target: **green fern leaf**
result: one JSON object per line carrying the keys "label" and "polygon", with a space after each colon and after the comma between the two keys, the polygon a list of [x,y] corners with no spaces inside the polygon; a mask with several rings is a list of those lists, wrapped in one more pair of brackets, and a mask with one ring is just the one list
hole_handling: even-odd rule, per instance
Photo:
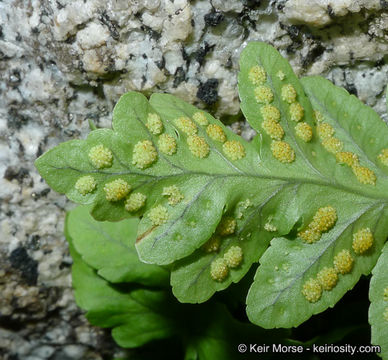
{"label": "green fern leaf", "polygon": [[112,283],[131,282],[149,286],[164,286],[168,285],[170,273],[167,269],[154,265],[142,263],[139,259],[135,248],[135,244],[138,222],[137,218],[126,219],[116,223],[108,222],[99,222],[93,219],[89,212],[90,206],[79,206],[67,213],[65,227],[66,237],[72,239],[72,245],[85,263],[95,269],[101,277]]}
{"label": "green fern leaf", "polygon": [[65,194],[73,201],[92,204],[92,216],[98,220],[114,221],[140,215],[136,247],[142,261],[158,265],[173,264],[171,282],[175,296],[182,302],[202,302],[241,279],[266,250],[271,240],[275,238],[263,258],[247,298],[247,311],[251,321],[264,327],[291,327],[335,304],[347,290],[352,288],[362,274],[368,274],[376,262],[388,232],[386,223],[388,146],[388,128],[375,113],[345,91],[319,78],[297,79],[290,66],[273,47],[261,43],[249,43],[241,56],[239,86],[242,110],[248,121],[258,134],[251,143],[246,142],[208,114],[170,95],[154,94],[149,101],[138,93],[128,93],[119,100],[113,112],[113,130],[101,129],[92,131],[86,140],[65,143],[43,155],[36,163],[41,174],[54,189]]}
{"label": "green fern leaf", "polygon": [[[272,47],[264,44],[250,43],[242,54],[239,87],[243,111],[251,125],[258,131],[260,139],[260,153],[264,156],[263,164],[271,169],[272,173],[280,172],[300,185],[294,200],[300,217],[294,233],[285,238],[275,238],[270,247],[260,260],[260,264],[247,298],[247,312],[251,321],[267,328],[297,326],[311,316],[333,306],[344,294],[355,285],[362,274],[368,274],[375,264],[388,233],[386,221],[387,166],[383,162],[382,150],[387,146],[386,139],[388,129],[375,112],[342,89],[319,77],[304,78],[300,83],[286,62]],[[258,84],[252,83],[252,69],[256,65],[266,70],[266,86],[275,94],[271,105],[279,109],[281,116],[279,123],[285,130],[282,140],[288,143],[295,153],[295,160],[290,163],[279,162],[270,150],[274,140],[264,124],[266,113],[261,109],[266,105],[258,103],[255,93]],[[297,125],[306,123],[312,130],[312,137],[307,141],[299,136]],[[303,117],[297,121],[293,120],[291,104],[299,102],[304,109]],[[297,94],[290,103],[282,97],[282,89],[290,84]],[[327,221],[332,224],[318,235],[315,229]],[[333,211],[329,217],[323,213],[319,222],[319,208]],[[347,269],[340,269],[340,262],[349,265]],[[359,246],[360,241],[366,241],[365,248]]]}

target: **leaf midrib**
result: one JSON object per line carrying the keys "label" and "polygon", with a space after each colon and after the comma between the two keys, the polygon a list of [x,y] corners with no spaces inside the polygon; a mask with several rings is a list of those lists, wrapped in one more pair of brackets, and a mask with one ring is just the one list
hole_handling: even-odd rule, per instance
{"label": "leaf midrib", "polygon": [[388,203],[388,195],[384,196],[365,193],[340,184],[333,184],[335,183],[311,179],[282,176],[273,176],[261,174],[248,174],[250,173],[236,174],[208,173],[203,171],[186,171],[169,175],[158,176],[150,174],[147,174],[131,171],[108,172],[97,170],[88,170],[88,171],[77,169],[73,167],[57,167],[53,165],[48,165],[57,170],[72,170],[84,174],[95,173],[110,176],[130,175],[152,178],[149,182],[158,181],[181,176],[200,176],[222,178],[231,178],[235,177],[270,180],[277,180],[284,181],[288,184],[314,185],[332,188],[343,191],[347,193],[355,194],[361,197],[372,199],[381,200],[385,203]]}

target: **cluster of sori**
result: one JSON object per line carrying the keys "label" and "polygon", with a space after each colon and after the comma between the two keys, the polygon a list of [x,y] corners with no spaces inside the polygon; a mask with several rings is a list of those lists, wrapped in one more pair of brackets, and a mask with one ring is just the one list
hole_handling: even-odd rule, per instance
{"label": "cluster of sori", "polygon": [[326,151],[335,155],[337,162],[350,167],[359,182],[363,184],[375,185],[376,181],[376,175],[372,170],[360,164],[358,155],[349,151],[343,151],[344,144],[341,140],[335,137],[335,130],[330,124],[324,121],[324,117],[319,111],[315,111],[315,118],[317,122],[317,130],[320,141]]}
{"label": "cluster of sori", "polygon": [[229,275],[229,269],[237,268],[241,263],[243,259],[243,252],[240,246],[231,246],[228,250],[224,252],[223,256],[219,256],[218,251],[219,253],[221,247],[223,238],[227,237],[234,234],[236,230],[236,221],[234,218],[226,216],[220,222],[215,232],[209,240],[202,246],[202,250],[206,253],[217,253],[216,258],[211,262],[210,271],[210,275],[213,280],[221,282]]}
{"label": "cluster of sori", "polygon": [[[267,74],[262,66],[256,65],[251,68],[249,72],[248,77],[252,84],[255,85],[254,92],[256,100],[260,105],[260,113],[263,120],[261,125],[265,133],[272,139],[271,146],[271,151],[274,157],[281,162],[286,163],[292,163],[295,159],[295,153],[290,144],[283,140],[285,132],[281,124],[281,111],[273,104],[274,96],[273,92],[267,83],[268,81]],[[304,108],[297,100],[298,95],[293,85],[288,83],[284,83],[281,89],[281,100],[288,108],[288,115],[291,120],[296,123],[294,127],[295,135],[304,142],[310,142],[313,136],[312,127],[307,123],[302,121],[304,117]],[[279,70],[276,75],[282,82],[286,80],[286,76],[282,70]]]}
{"label": "cluster of sori", "polygon": [[387,321],[388,323],[388,288],[387,286],[384,290],[383,298],[385,303],[386,301],[387,305],[385,308],[383,316],[384,316],[385,321]]}
{"label": "cluster of sori", "polygon": [[[145,204],[146,199],[146,195],[136,192],[131,193],[131,185],[122,178],[119,178],[106,183],[105,182],[104,189],[106,201],[115,202],[126,198],[124,205],[126,210],[131,212],[135,212],[142,208]],[[90,163],[98,170],[111,167],[113,163],[113,155],[111,150],[102,144],[100,144],[92,147],[89,151],[88,155]],[[75,189],[83,196],[93,192],[97,187],[97,180],[91,175],[87,175],[79,178],[75,184]]]}
{"label": "cluster of sori", "polygon": [[[239,141],[233,140],[228,141],[227,136],[223,128],[217,124],[210,123],[205,113],[198,111],[193,114],[192,118],[182,116],[172,121],[177,128],[176,131],[180,131],[182,136],[185,135],[188,148],[193,156],[199,158],[206,158],[210,152],[210,147],[204,136],[208,137],[215,142],[221,143],[223,152],[229,159],[234,161],[242,159],[245,155],[245,148]],[[171,156],[177,153],[177,142],[173,136],[165,132],[165,127],[159,115],[151,112],[147,117],[145,125],[149,133],[157,137],[155,144],[147,139],[138,141],[133,147],[132,164],[143,171],[153,165],[158,159],[158,151],[162,154]],[[124,206],[126,210],[132,213],[136,212],[143,208],[147,198],[145,194],[138,192],[131,193],[131,185],[121,177],[104,184],[105,199],[110,202],[117,202],[124,199]],[[103,144],[99,144],[90,148],[88,155],[89,160],[93,167],[98,170],[111,167],[114,160],[113,152]],[[75,184],[75,189],[83,196],[93,192],[97,187],[97,181],[91,174],[78,178]],[[168,221],[168,209],[162,205],[158,205],[148,211],[147,216],[155,227]],[[167,196],[169,205],[173,206],[179,203],[184,197],[177,185],[173,185],[163,188],[162,196]],[[198,135],[199,131],[205,133],[203,137]],[[198,125],[205,129],[198,130]]]}
{"label": "cluster of sori", "polygon": [[[295,153],[290,144],[282,139],[286,134],[281,124],[282,118],[280,110],[273,104],[274,100],[274,94],[271,88],[268,84],[268,77],[263,67],[259,65],[255,65],[249,70],[248,77],[250,81],[254,86],[254,95],[256,100],[260,105],[260,112],[262,119],[261,126],[266,134],[272,139],[271,146],[271,151],[274,157],[281,162],[286,163],[292,163],[295,159]],[[335,156],[338,163],[346,165],[350,167],[359,182],[363,184],[375,185],[376,181],[376,175],[372,170],[365,166],[361,165],[357,154],[349,151],[343,151],[344,145],[342,141],[335,136],[335,130],[329,123],[324,121],[324,116],[319,111],[315,111],[314,116],[317,126],[317,131],[320,142],[327,151]],[[292,84],[288,83],[285,75],[282,70],[279,70],[276,76],[284,83],[281,88],[281,101],[288,106],[288,118],[292,121],[296,122],[294,129],[296,137],[307,143],[311,141],[313,137],[313,128],[308,123],[303,121],[304,115],[304,108],[298,101],[298,96],[297,92]],[[382,164],[388,167],[388,149],[383,149],[377,157]]]}
{"label": "cluster of sori", "polygon": [[192,155],[199,158],[204,158],[208,156],[210,152],[210,147],[206,141],[205,137],[198,135],[198,129],[197,124],[202,127],[205,127],[206,135],[215,142],[222,143],[222,152],[231,160],[241,160],[245,155],[245,150],[243,145],[237,140],[227,140],[227,137],[221,125],[209,123],[209,120],[203,112],[197,112],[192,115],[193,120],[187,117],[181,117],[175,120],[174,122],[178,129],[184,133],[187,137],[187,144]]}
{"label": "cluster of sori", "polygon": [[321,238],[323,232],[327,232],[329,230],[333,227],[337,220],[337,214],[335,209],[331,206],[327,206],[318,209],[314,215],[312,221],[308,224],[306,228],[298,233],[298,235],[301,239],[307,243],[313,243],[317,241]]}
{"label": "cluster of sori", "polygon": [[[339,279],[339,274],[344,275],[351,272],[355,261],[355,257],[363,255],[373,246],[374,238],[370,228],[361,228],[353,233],[352,249],[343,249],[334,256],[332,266],[328,267],[323,267],[317,274],[315,278],[308,279],[302,286],[302,293],[307,300],[312,303],[316,302],[321,298],[323,290],[329,291],[335,287]],[[330,206],[326,206],[317,210],[312,220],[303,231],[299,232],[298,236],[307,243],[310,244],[319,240],[323,232],[329,231],[335,224],[337,220],[337,215],[335,209]],[[353,256],[351,252],[355,253]]]}

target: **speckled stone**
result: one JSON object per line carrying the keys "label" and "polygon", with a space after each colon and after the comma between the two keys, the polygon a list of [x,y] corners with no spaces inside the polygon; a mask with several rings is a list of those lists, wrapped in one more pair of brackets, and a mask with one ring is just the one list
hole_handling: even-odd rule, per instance
{"label": "speckled stone", "polygon": [[231,125],[233,130],[250,140],[255,132],[241,119],[237,89],[238,56],[249,41],[260,40],[273,44],[290,62],[299,75],[322,75],[357,95],[387,120],[384,93],[388,72],[388,1],[280,0],[201,0],[146,0],[142,1],[92,0],[25,1],[3,0],[0,4],[0,358],[5,360],[26,359],[94,359],[111,358],[119,352],[107,331],[91,327],[73,301],[70,272],[71,260],[63,234],[64,212],[73,206],[63,196],[52,192],[34,168],[33,162],[39,155],[61,142],[87,136],[89,118],[99,127],[110,127],[112,108],[124,91],[136,90],[148,95],[154,91],[171,93],[202,108],[210,110],[228,123],[238,120]]}

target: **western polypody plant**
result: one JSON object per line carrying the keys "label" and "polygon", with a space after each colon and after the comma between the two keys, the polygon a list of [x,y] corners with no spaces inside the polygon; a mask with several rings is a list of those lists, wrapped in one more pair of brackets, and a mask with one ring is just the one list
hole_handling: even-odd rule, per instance
{"label": "western polypody plant", "polygon": [[[255,262],[261,262],[247,297],[247,313],[251,322],[265,328],[297,326],[312,316],[332,306],[365,275],[372,271],[370,322],[372,326],[372,341],[381,345],[383,355],[388,357],[388,279],[384,265],[388,263],[388,250],[382,251],[388,232],[388,128],[375,112],[346,91],[319,77],[297,78],[286,60],[271,46],[261,43],[249,43],[240,57],[239,89],[242,113],[258,134],[251,143],[242,139],[209,114],[171,95],[154,93],[149,100],[141,94],[133,92],[123,95],[114,109],[112,129],[98,129],[91,132],[86,140],[75,140],[64,143],[42,155],[36,162],[38,170],[52,188],[79,204],[91,204],[91,214],[96,220],[116,221],[132,217],[141,217],[137,231],[136,248],[141,262],[158,265],[170,265],[172,292],[180,302],[193,303],[205,302],[216,292],[226,289],[233,282],[239,282]],[[120,262],[120,253],[109,261]]]}

